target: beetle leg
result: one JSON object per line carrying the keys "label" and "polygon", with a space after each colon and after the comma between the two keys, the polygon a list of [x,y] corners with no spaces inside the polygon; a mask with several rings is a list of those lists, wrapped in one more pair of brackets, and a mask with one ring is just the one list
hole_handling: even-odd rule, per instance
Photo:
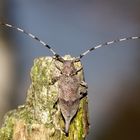
{"label": "beetle leg", "polygon": [[86,88],[87,90],[88,86],[87,83],[85,81],[81,81],[80,85]]}
{"label": "beetle leg", "polygon": [[82,81],[81,80],[80,86],[81,84],[80,91],[80,99],[84,98],[87,94],[87,89],[88,87],[86,82]]}
{"label": "beetle leg", "polygon": [[76,72],[72,73],[71,76],[77,75],[79,71],[80,72],[83,68],[84,67],[80,67],[77,71],[76,69]]}
{"label": "beetle leg", "polygon": [[54,77],[53,76],[51,85],[53,85],[59,80],[60,76],[56,76],[58,77]]}

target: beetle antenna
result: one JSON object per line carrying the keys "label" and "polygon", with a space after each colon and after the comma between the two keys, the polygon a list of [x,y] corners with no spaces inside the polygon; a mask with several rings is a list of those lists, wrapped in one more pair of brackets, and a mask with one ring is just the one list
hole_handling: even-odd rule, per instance
{"label": "beetle antenna", "polygon": [[76,58],[78,62],[78,60],[79,60],[86,55],[92,51],[102,47],[110,45],[116,43],[128,40],[131,40],[140,39],[140,37],[136,36],[132,36],[134,37],[128,37],[114,40],[107,42],[106,42],[102,44],[96,45],[98,46],[93,47],[81,54],[79,54],[81,55]]}
{"label": "beetle antenna", "polygon": [[27,31],[13,25],[1,22],[0,21],[0,25],[2,25],[16,30],[25,34],[29,36],[33,39],[37,40],[39,42],[44,46],[48,48],[53,54],[55,56],[58,58],[59,57],[60,59],[60,55],[57,54],[50,46],[40,39],[31,33],[28,33]]}

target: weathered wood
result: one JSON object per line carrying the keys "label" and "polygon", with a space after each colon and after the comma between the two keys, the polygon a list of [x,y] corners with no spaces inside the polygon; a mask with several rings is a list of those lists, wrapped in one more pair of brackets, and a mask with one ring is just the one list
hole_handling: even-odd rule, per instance
{"label": "weathered wood", "polygon": [[[70,127],[69,135],[70,136],[66,137],[63,131],[64,127],[64,120],[58,107],[56,103],[56,106],[55,104],[58,98],[58,92],[57,81],[53,86],[52,81],[52,77],[54,77],[60,75],[60,71],[56,68],[54,62],[57,61],[51,58],[53,57],[42,57],[34,60],[34,65],[31,70],[31,77],[32,83],[27,93],[27,96],[25,104],[12,111],[8,112],[5,116],[4,124],[0,130],[0,140],[84,140],[88,132],[89,127],[88,118],[88,104],[87,97],[84,97],[80,102],[80,106],[78,112],[72,121]],[[77,76],[82,80],[84,80],[83,71],[80,71]],[[81,64],[82,63],[78,62],[75,65],[76,69],[80,68]],[[63,58],[66,59],[74,59],[70,56],[68,55]],[[60,62],[55,62],[62,67]]]}

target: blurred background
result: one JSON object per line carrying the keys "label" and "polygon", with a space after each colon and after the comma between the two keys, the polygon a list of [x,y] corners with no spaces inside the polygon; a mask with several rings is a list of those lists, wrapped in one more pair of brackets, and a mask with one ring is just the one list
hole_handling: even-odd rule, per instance
{"label": "blurred background", "polygon": [[[84,0],[32,0],[28,1],[24,0],[0,0],[0,20],[22,28],[36,35],[41,39],[45,41],[56,50],[56,52],[62,55],[69,54],[73,56],[77,56],[82,52],[95,45],[111,40],[128,36],[140,36],[140,0]],[[88,98],[89,96],[90,131],[87,140],[136,140],[140,139],[140,40],[123,42],[99,49],[91,53],[82,59],[84,67],[86,81],[89,87]],[[29,76],[31,67],[32,67],[34,58],[52,55],[48,50],[35,41],[23,34],[7,28],[5,27],[0,27],[0,120],[2,124],[4,114],[9,110],[13,109],[25,102],[26,92],[31,82]]]}

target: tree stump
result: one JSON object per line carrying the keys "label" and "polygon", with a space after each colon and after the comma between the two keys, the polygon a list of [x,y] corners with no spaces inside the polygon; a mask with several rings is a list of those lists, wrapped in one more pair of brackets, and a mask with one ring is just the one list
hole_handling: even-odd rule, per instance
{"label": "tree stump", "polygon": [[[24,105],[19,106],[17,109],[10,111],[5,115],[4,122],[1,129],[0,130],[0,140],[84,140],[88,132],[89,127],[88,114],[88,103],[87,96],[82,99],[81,98],[79,109],[76,115],[71,122],[70,126],[69,135],[70,136],[66,137],[64,132],[63,131],[64,127],[64,123],[65,123],[57,104],[55,105],[56,102],[58,98],[58,83],[52,84],[52,78],[60,75],[60,71],[55,66],[54,62],[61,66],[62,68],[62,64],[51,57],[42,57],[34,60],[34,65],[31,70],[31,78],[32,82],[29,88],[27,93],[27,97]],[[84,80],[83,70],[76,75],[82,80]],[[81,62],[78,62],[74,64],[77,69],[81,67]],[[75,59],[68,55],[67,55],[63,59]]]}

